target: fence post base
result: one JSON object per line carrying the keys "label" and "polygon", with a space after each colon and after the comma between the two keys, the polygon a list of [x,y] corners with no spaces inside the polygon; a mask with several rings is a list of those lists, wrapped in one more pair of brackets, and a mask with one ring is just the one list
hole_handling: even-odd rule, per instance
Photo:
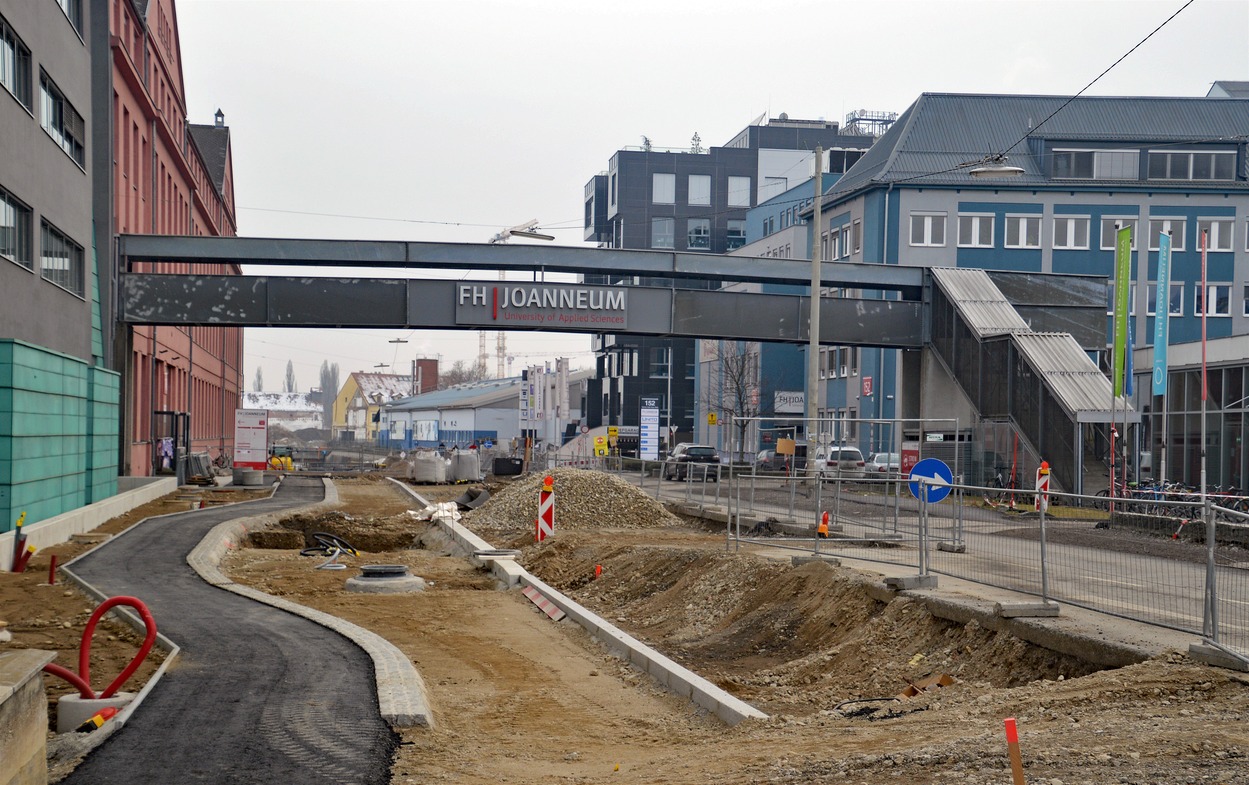
{"label": "fence post base", "polygon": [[961,554],[966,552],[966,545],[964,542],[942,541],[937,542],[937,550],[945,552],[957,553]]}
{"label": "fence post base", "polygon": [[901,577],[886,577],[884,580],[885,585],[896,591],[919,589],[936,588],[938,584],[938,580],[936,575],[928,574],[930,575],[921,575]]}
{"label": "fence post base", "polygon": [[995,603],[995,615],[1001,618],[1056,617],[1060,615],[1060,607],[1057,603],[1047,602],[1034,602],[1002,603]]}
{"label": "fence post base", "polygon": [[1237,655],[1220,646],[1213,645],[1207,641],[1199,643],[1190,644],[1189,655],[1195,660],[1211,666],[1244,672],[1249,672],[1249,658]]}

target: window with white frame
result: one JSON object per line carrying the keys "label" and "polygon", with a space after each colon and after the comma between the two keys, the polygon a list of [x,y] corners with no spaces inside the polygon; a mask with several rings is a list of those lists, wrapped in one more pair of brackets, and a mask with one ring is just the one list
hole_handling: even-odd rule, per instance
{"label": "window with white frame", "polygon": [[41,74],[40,85],[41,92],[40,121],[43,128],[62,149],[81,167],[85,167],[85,123],[83,118],[66,99],[47,74]]}
{"label": "window with white frame", "polygon": [[1009,215],[1005,219],[1006,225],[1005,248],[1040,248],[1041,215]]}
{"label": "window with white frame", "polygon": [[1178,151],[1168,150],[1166,151],[1150,151],[1149,156],[1149,180],[1163,180],[1230,181],[1235,179],[1236,151]]}
{"label": "window with white frame", "polygon": [[1089,246],[1089,230],[1090,218],[1086,216],[1060,216],[1054,218],[1054,232],[1053,247],[1056,249],[1087,250]]}
{"label": "window with white frame", "polygon": [[1230,306],[1231,288],[1230,284],[1207,284],[1204,293],[1200,285],[1195,286],[1194,309],[1194,315],[1200,315],[1204,312],[1206,316],[1230,316]]}
{"label": "window with white frame", "polygon": [[828,368],[828,352],[826,347],[820,347],[819,352],[819,375],[821,379],[827,378]]}
{"label": "window with white frame", "polygon": [[840,259],[849,259],[851,255],[851,226],[843,226],[841,230],[841,234]]}
{"label": "window with white frame", "polygon": [[862,219],[857,219],[853,221],[852,228],[853,253],[859,253],[862,249]]}
{"label": "window with white frame", "polygon": [[651,248],[670,249],[674,248],[674,218],[669,218],[657,217],[652,219],[651,244]]}
{"label": "window with white frame", "polygon": [[[1108,281],[1107,286],[1107,315],[1113,316],[1115,312],[1115,291],[1116,287],[1114,281]],[[1135,315],[1135,307],[1137,288],[1137,283],[1131,282],[1129,290],[1129,315]]]}
{"label": "window with white frame", "polygon": [[1105,250],[1116,250],[1116,233],[1120,225],[1131,230],[1131,249],[1136,251],[1138,230],[1138,217],[1102,217],[1101,222],[1101,232],[1100,249]]}
{"label": "window with white frame", "polygon": [[688,178],[688,204],[699,206],[711,206],[711,175],[691,174]]}
{"label": "window with white frame", "polygon": [[946,213],[911,213],[910,246],[944,247],[945,243],[945,233]]}
{"label": "window with white frame", "polygon": [[1234,220],[1230,218],[1205,219],[1198,218],[1198,244],[1203,232],[1207,237],[1207,251],[1233,251],[1233,232]]}
{"label": "window with white frame", "polygon": [[1140,152],[1136,150],[1089,150],[1055,149],[1052,155],[1052,178],[1059,179],[1139,180],[1140,175],[1139,168]]}
{"label": "window with white frame", "polygon": [[731,251],[744,246],[746,234],[746,221],[743,219],[727,219],[726,251]]}
{"label": "window with white frame", "polygon": [[31,253],[32,210],[4,190],[0,188],[0,255],[28,269],[33,270],[33,261]]}
{"label": "window with white frame", "polygon": [[83,32],[83,0],[57,0],[57,2],[77,32],[81,36]]}
{"label": "window with white frame", "polygon": [[1172,235],[1172,251],[1184,251],[1186,219],[1180,218],[1150,218],[1149,223],[1149,250],[1154,251],[1159,250],[1160,244],[1160,236],[1164,231]]}
{"label": "window with white frame", "polygon": [[687,220],[687,247],[691,250],[710,250],[710,219],[706,218],[692,218]]}
{"label": "window with white frame", "polygon": [[990,214],[966,214],[960,213],[958,217],[958,247],[971,248],[992,248],[994,241],[994,216]]}
{"label": "window with white frame", "polygon": [[83,247],[71,240],[57,229],[46,222],[41,222],[41,234],[40,273],[43,278],[81,297],[84,292],[84,260]]}
{"label": "window with white frame", "polygon": [[[1170,316],[1182,316],[1184,312],[1183,303],[1184,282],[1170,282],[1170,294],[1168,302]],[[1147,316],[1156,316],[1157,306],[1157,283],[1148,283],[1147,296]]]}
{"label": "window with white frame", "polygon": [[0,83],[27,109],[31,109],[31,86],[32,82],[31,53],[4,18],[0,16]]}
{"label": "window with white frame", "polygon": [[649,370],[649,374],[650,378],[659,379],[664,379],[669,377],[670,371],[670,347],[650,347]]}
{"label": "window with white frame", "polygon": [[751,207],[751,178],[747,176],[728,176],[727,181],[727,207]]}
{"label": "window with white frame", "polygon": [[652,173],[652,203],[657,204],[675,204],[675,174],[671,173]]}

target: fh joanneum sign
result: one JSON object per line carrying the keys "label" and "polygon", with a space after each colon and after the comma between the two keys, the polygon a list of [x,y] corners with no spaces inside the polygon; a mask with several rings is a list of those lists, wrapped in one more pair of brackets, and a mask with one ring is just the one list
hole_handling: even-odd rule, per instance
{"label": "fh joanneum sign", "polygon": [[627,290],[617,288],[548,284],[463,284],[456,287],[456,324],[488,324],[511,323],[518,327],[593,325],[622,328],[627,327]]}

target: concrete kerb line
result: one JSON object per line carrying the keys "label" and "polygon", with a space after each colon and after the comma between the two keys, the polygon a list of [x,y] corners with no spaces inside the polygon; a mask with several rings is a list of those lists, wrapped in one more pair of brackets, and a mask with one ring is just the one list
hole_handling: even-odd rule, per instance
{"label": "concrete kerb line", "polygon": [[[96,732],[89,734],[62,734],[51,741],[52,747],[65,747],[56,751],[57,757],[69,758],[85,754],[96,748],[123,727],[165,674],[180,656],[181,648],[174,641],[158,631],[155,644],[167,653],[163,662],[130,702]],[[146,522],[185,513],[177,512],[142,519],[105,541],[86,551],[58,568],[70,582],[100,603],[110,598],[109,595],[76,574],[72,569],[73,564],[91,553],[115,541],[120,537]],[[108,615],[115,615],[141,635],[146,633],[146,627],[137,614],[129,607],[119,606],[110,611]],[[264,501],[267,497],[262,497],[221,507]]]}
{"label": "concrete kerb line", "polygon": [[308,513],[331,508],[339,503],[337,489],[329,478],[323,478],[326,490],[326,498],[318,503],[267,514],[224,522],[213,528],[187,557],[187,563],[209,584],[307,619],[342,635],[360,647],[373,661],[379,711],[384,720],[396,728],[420,726],[433,728],[434,724],[423,679],[404,653],[379,635],[342,619],[233,582],[219,571],[218,565],[227,551],[250,532],[264,528],[293,513]]}
{"label": "concrete kerb line", "polygon": [[[534,588],[598,640],[614,655],[625,659],[652,677],[662,686],[716,715],[728,725],[735,725],[746,719],[769,719],[767,715],[639,641],[530,574],[512,559],[490,559],[488,563],[494,575],[511,589],[521,585]],[[437,521],[441,529],[467,554],[494,548],[462,524]],[[427,502],[403,482],[389,478],[410,495],[428,506]]]}

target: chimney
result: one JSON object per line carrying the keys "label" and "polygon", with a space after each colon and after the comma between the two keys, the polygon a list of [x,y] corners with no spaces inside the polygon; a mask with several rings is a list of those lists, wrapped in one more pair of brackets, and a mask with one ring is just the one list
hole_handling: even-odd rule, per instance
{"label": "chimney", "polygon": [[224,128],[224,115],[220,107],[214,115],[216,129],[217,128]]}

